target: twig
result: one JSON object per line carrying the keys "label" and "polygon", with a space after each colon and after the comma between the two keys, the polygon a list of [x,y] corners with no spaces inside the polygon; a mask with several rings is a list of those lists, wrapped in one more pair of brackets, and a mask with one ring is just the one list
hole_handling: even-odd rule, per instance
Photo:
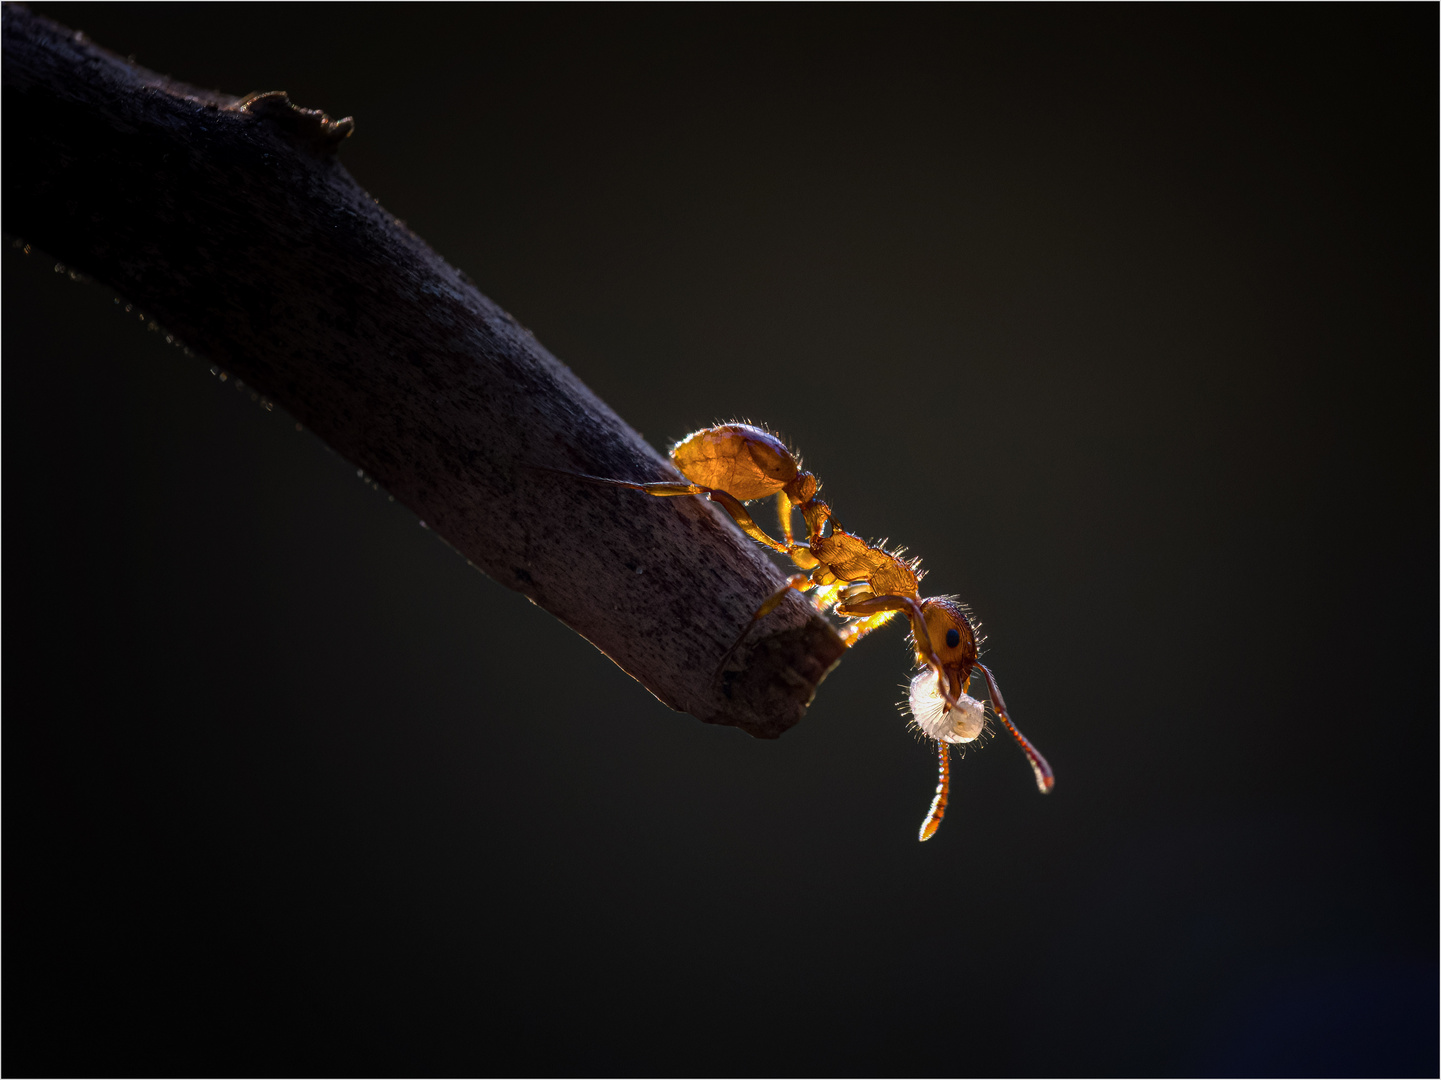
{"label": "twig", "polygon": [[[834,630],[805,603],[792,598],[756,632],[735,670],[713,679],[715,666],[750,615],[783,579],[779,571],[715,508],[697,498],[654,499],[525,468],[529,465],[636,480],[674,478],[667,463],[524,329],[366,194],[334,157],[353,123],[294,107],[281,92],[241,98],[196,90],[137,67],[15,4],[4,8],[5,228],[138,303],[188,347],[252,385],[375,479],[473,564],[565,621],[673,708],[764,737],[776,736],[800,720],[816,686],[844,650]],[[562,669],[552,671],[555,708],[574,707],[583,694]]]}

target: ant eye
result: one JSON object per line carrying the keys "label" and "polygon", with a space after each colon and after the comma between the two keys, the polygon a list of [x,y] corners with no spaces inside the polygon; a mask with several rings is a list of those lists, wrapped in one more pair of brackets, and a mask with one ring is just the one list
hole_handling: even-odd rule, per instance
{"label": "ant eye", "polygon": [[959,631],[955,628],[949,628],[946,634],[946,645],[951,648],[955,648],[959,645],[961,638]]}

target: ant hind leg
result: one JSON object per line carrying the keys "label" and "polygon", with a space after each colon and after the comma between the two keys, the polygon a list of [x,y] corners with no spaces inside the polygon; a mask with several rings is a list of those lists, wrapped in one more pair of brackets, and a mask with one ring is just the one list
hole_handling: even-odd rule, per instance
{"label": "ant hind leg", "polygon": [[632,482],[558,470],[540,466],[528,466],[535,470],[574,477],[592,483],[631,490],[657,497],[703,496],[720,505],[746,534],[754,540],[789,557],[799,565],[805,566],[805,556],[797,558],[797,551],[806,549],[789,538],[785,543],[775,540],[759,527],[740,501],[725,491],[692,483],[674,482]]}

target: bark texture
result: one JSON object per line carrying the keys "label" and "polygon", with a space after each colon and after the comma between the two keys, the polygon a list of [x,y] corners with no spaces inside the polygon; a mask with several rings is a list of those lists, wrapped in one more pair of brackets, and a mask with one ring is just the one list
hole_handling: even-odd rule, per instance
{"label": "bark texture", "polygon": [[698,498],[656,499],[527,468],[534,466],[636,480],[674,479],[672,467],[519,325],[368,195],[335,159],[353,124],[295,106],[280,92],[239,98],[196,90],[135,66],[17,5],[3,10],[4,228],[114,289],[146,311],[191,349],[239,377],[285,409],[376,480],[482,571],[564,620],[672,708],[771,738],[795,724],[844,648],[831,626],[796,596],[763,622],[719,679],[716,664],[756,607],[782,582],[782,574],[717,508]]}

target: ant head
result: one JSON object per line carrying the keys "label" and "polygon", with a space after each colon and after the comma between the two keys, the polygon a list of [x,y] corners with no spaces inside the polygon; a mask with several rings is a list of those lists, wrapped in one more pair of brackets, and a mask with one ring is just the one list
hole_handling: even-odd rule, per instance
{"label": "ant head", "polygon": [[[934,598],[921,601],[921,611],[931,644],[942,664],[957,684],[967,679],[978,658],[976,635],[965,608],[961,604],[946,598]],[[923,663],[924,659],[918,656],[918,663]]]}

